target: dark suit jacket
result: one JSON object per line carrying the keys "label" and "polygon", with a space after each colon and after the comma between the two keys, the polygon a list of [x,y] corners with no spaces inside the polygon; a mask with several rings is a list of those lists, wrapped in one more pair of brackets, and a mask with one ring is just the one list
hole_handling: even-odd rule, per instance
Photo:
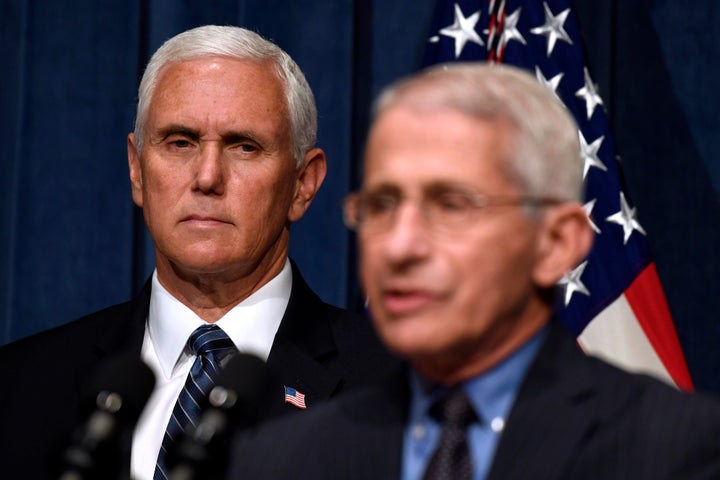
{"label": "dark suit jacket", "polygon": [[[620,480],[699,479],[720,479],[720,404],[714,399],[681,393],[645,376],[631,375],[580,353],[572,339],[558,326],[552,326],[544,344],[528,371],[499,442],[488,478],[493,480],[594,479]],[[272,421],[238,437],[233,451],[230,478],[275,479],[285,478],[316,479],[400,479],[402,443],[409,401],[407,377],[401,374],[382,388],[372,387],[351,395],[343,395],[306,415]]]}
{"label": "dark suit jacket", "polygon": [[[129,302],[110,307],[60,327],[27,338],[0,348],[0,374],[3,384],[0,400],[0,478],[37,479],[56,478],[56,456],[70,440],[73,430],[83,422],[81,403],[90,377],[102,360],[124,353],[140,354],[149,304],[151,284],[149,280],[137,298]],[[371,382],[395,360],[382,348],[366,318],[324,303],[310,289],[293,263],[293,282],[290,300],[271,349],[268,364],[278,372],[281,382],[305,394],[308,409],[347,388]],[[283,389],[279,386],[269,416],[278,416],[285,412],[301,412],[296,407],[284,403]],[[125,443],[125,468],[129,468],[129,442]]]}

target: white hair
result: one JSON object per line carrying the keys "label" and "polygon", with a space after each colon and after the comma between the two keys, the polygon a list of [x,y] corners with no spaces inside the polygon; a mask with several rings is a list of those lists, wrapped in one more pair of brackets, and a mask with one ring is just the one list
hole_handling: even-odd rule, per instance
{"label": "white hair", "polygon": [[450,63],[432,67],[421,73],[402,80],[386,88],[376,101],[374,111],[376,117],[389,107],[400,104],[423,109],[436,109],[449,108],[477,118],[492,121],[507,121],[514,129],[514,136],[506,152],[509,158],[503,159],[507,174],[521,186],[527,195],[554,198],[558,200],[581,201],[583,193],[583,171],[576,123],[563,105],[548,88],[542,85],[529,73],[516,67],[478,63]]}

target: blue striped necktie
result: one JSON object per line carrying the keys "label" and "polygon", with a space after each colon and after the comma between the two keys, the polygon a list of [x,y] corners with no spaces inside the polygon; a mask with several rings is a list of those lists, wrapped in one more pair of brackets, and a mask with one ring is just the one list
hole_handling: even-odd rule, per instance
{"label": "blue striped necktie", "polygon": [[213,324],[206,324],[196,329],[189,338],[187,345],[190,350],[196,357],[184,386],[178,397],[165,433],[157,461],[153,480],[163,480],[169,478],[169,472],[165,463],[167,452],[176,440],[180,438],[186,429],[193,428],[198,420],[205,403],[209,392],[213,386],[221,367],[220,363],[227,355],[235,352],[235,346],[222,329]]}

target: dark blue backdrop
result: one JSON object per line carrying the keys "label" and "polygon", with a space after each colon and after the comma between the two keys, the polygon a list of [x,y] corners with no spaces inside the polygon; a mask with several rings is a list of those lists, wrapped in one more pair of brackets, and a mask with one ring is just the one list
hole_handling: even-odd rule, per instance
{"label": "dark blue backdrop", "polygon": [[[125,139],[132,126],[137,82],[149,54],[167,38],[187,28],[206,23],[243,25],[273,39],[299,62],[315,92],[320,114],[319,144],[328,152],[330,174],[308,215],[293,228],[291,250],[309,282],[327,302],[354,307],[357,291],[353,241],[342,225],[339,207],[344,194],[358,183],[358,160],[365,131],[369,101],[382,85],[419,67],[434,6],[432,0],[225,0],[219,1],[181,0],[0,0],[0,41],[5,50],[0,95],[0,210],[3,222],[0,238],[0,344],[68,321],[80,315],[130,298],[152,269],[152,249],[139,213],[132,204],[127,178]],[[717,117],[720,46],[720,5],[714,0],[697,0],[690,6],[682,0],[575,0],[574,5],[584,35],[589,59],[612,123],[631,193],[648,236],[696,386],[720,393],[720,320],[720,283],[715,279],[720,263],[715,246],[720,244],[717,192],[720,187],[720,122]]]}

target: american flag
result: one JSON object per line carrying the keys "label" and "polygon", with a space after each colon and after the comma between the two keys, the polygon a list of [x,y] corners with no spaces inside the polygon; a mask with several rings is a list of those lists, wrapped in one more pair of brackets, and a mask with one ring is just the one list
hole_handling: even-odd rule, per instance
{"label": "american flag", "polygon": [[292,387],[284,386],[285,398],[285,403],[290,403],[295,406],[302,409],[306,409],[305,398],[305,394],[301,393]]}
{"label": "american flag", "polygon": [[424,65],[453,61],[484,61],[511,64],[526,69],[562,100],[578,124],[586,192],[585,208],[596,234],[595,244],[587,259],[560,281],[563,295],[559,298],[561,319],[576,336],[581,347],[627,369],[648,372],[672,382],[682,389],[691,390],[692,384],[664,294],[649,252],[645,231],[625,185],[602,98],[585,61],[578,24],[567,0],[438,0],[425,54]]}

